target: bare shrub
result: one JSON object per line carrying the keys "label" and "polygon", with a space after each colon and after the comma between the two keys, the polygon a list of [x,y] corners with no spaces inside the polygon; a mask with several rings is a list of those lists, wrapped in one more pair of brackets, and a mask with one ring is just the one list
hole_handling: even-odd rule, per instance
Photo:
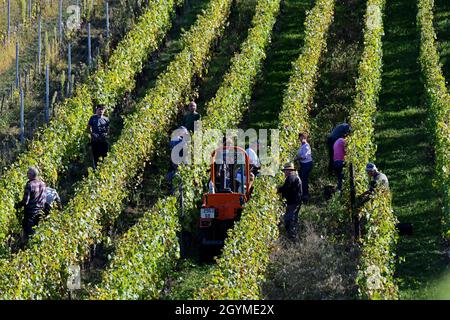
{"label": "bare shrub", "polygon": [[283,238],[277,244],[273,252],[263,288],[263,295],[268,299],[296,300],[311,299],[317,300],[340,299],[354,299],[356,294],[355,282],[356,270],[356,249],[351,245],[332,244],[328,238],[317,233],[316,229],[309,223],[305,225],[301,236],[295,243]]}

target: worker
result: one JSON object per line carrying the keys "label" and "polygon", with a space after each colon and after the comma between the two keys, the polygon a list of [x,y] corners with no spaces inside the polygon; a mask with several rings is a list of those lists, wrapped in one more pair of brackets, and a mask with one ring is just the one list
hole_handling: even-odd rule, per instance
{"label": "worker", "polygon": [[46,202],[44,206],[44,210],[45,215],[48,215],[51,211],[52,209],[57,208],[60,210],[62,209],[61,199],[60,199],[59,195],[55,189],[48,187],[46,189]]}
{"label": "worker", "polygon": [[[217,165],[217,167],[215,171],[216,173],[215,181],[216,185],[216,189],[220,192],[232,192],[233,190],[233,185],[231,177],[231,165],[227,165],[226,163],[225,165],[219,164],[221,165]],[[225,172],[225,178],[222,177]]]}
{"label": "worker", "polygon": [[94,160],[94,169],[96,169],[99,160],[107,156],[109,146],[107,141],[109,129],[110,122],[108,118],[104,116],[105,112],[105,105],[99,105],[96,109],[96,113],[90,118],[88,123],[87,130],[91,137],[91,142],[92,152]]}
{"label": "worker", "polygon": [[362,194],[362,201],[363,203],[370,199],[370,196],[374,194],[376,191],[389,190],[389,183],[386,175],[380,172],[374,163],[368,163],[366,166],[366,171],[370,179],[369,186],[368,190]]}
{"label": "worker", "polygon": [[249,184],[249,195],[250,197],[253,192],[254,188],[255,175],[251,172],[250,171]]}
{"label": "worker", "polygon": [[[174,177],[178,169],[179,164],[175,163],[174,161],[172,153],[174,149],[178,144],[182,143],[184,139],[189,133],[186,127],[182,126],[175,130],[169,143],[169,145],[171,152],[171,160],[170,160],[168,172],[166,176],[166,180],[168,180],[170,187],[171,190],[174,191],[172,183]],[[183,149],[180,149],[179,154],[174,156],[178,157],[183,158]]]}
{"label": "worker", "polygon": [[195,122],[200,120],[201,119],[201,115],[196,111],[197,109],[197,104],[193,101],[191,101],[188,107],[189,110],[187,114],[185,114],[183,118],[182,125],[188,129],[189,131],[194,132],[195,124]]}
{"label": "worker", "polygon": [[[236,175],[235,180],[236,190],[235,188],[234,192],[238,192],[243,194],[246,193],[246,179],[245,172],[243,178],[241,172],[241,168],[239,168]],[[255,179],[255,175],[251,172],[249,174],[249,182],[248,184],[249,194],[251,194],[253,190],[253,184]],[[242,188],[242,185],[242,181],[244,181],[244,184]]]}
{"label": "worker", "polygon": [[[171,150],[177,145],[183,141],[185,137],[189,135],[188,129],[184,126],[181,126],[175,130],[172,135],[171,139],[169,143]],[[181,157],[182,155],[182,150],[180,153]]]}
{"label": "worker", "polygon": [[246,150],[245,150],[249,157],[249,162],[250,170],[256,177],[259,173],[259,171],[261,167],[261,164],[257,154],[257,152],[259,148],[259,143],[256,139],[256,141],[252,142]]}
{"label": "worker", "polygon": [[364,192],[361,196],[358,197],[357,202],[357,206],[360,207],[370,200],[374,194],[378,191],[389,190],[389,183],[386,175],[380,172],[374,163],[368,163],[366,166],[366,171],[370,179],[369,186],[368,190]]}
{"label": "worker", "polygon": [[372,179],[369,185],[369,189],[367,192],[373,193],[377,190],[382,190],[380,189],[389,190],[389,183],[386,175],[380,172],[374,163],[368,163],[366,166],[366,171],[369,177],[373,178]]}
{"label": "worker", "polygon": [[329,166],[328,166],[330,175],[334,171],[333,168],[334,168],[333,163],[333,148],[334,144],[338,139],[348,135],[351,133],[351,128],[349,124],[345,123],[341,123],[333,129],[331,133],[328,135],[327,140],[327,145],[329,156]]}
{"label": "worker", "polygon": [[342,191],[342,186],[344,175],[343,171],[345,164],[346,143],[346,139],[348,135],[348,133],[344,133],[344,136],[337,139],[333,146],[333,168],[338,180],[336,189],[340,194]]}
{"label": "worker", "polygon": [[29,237],[34,233],[34,227],[37,226],[42,216],[42,212],[44,208],[46,201],[46,187],[45,183],[38,178],[39,172],[36,167],[30,167],[27,172],[28,181],[25,186],[23,198],[17,207],[24,207],[24,216],[22,224],[24,233],[24,240],[28,241]]}
{"label": "worker", "polygon": [[225,191],[237,191],[236,184],[232,184],[235,179],[236,169],[235,165],[239,162],[239,154],[233,149],[228,149],[225,147],[233,147],[235,144],[234,138],[228,136],[220,142],[216,149],[215,159],[216,185],[216,189],[222,192]]}
{"label": "worker", "polygon": [[298,218],[298,214],[301,206],[302,190],[302,181],[298,175],[293,163],[286,163],[283,169],[285,177],[286,178],[284,184],[278,188],[278,193],[281,193],[282,197],[286,199],[286,209],[284,217],[284,221],[288,239],[295,240],[297,230]]}
{"label": "worker", "polygon": [[[235,180],[236,190],[235,188],[234,192],[245,193],[246,187],[247,178],[245,172],[243,172],[244,170],[244,166],[240,165],[236,171]],[[252,175],[251,171],[250,174],[251,175]],[[249,179],[250,181],[250,176]]]}
{"label": "worker", "polygon": [[208,187],[210,195],[211,194],[215,194],[215,187],[211,179],[210,179],[208,183]]}
{"label": "worker", "polygon": [[307,140],[308,138],[307,133],[299,133],[299,138],[301,145],[298,151],[297,155],[294,160],[299,162],[299,166],[300,168],[299,173],[303,188],[302,193],[302,202],[307,203],[309,199],[309,176],[312,170],[313,165],[313,161],[311,152],[311,148]]}

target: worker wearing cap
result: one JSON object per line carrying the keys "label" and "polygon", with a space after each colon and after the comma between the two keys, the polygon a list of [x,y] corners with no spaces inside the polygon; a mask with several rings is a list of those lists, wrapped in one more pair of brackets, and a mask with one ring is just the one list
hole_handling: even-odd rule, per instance
{"label": "worker wearing cap", "polygon": [[366,171],[371,180],[369,183],[369,189],[360,196],[359,200],[358,205],[361,206],[365,203],[370,200],[371,196],[377,191],[385,190],[389,190],[389,183],[386,175],[378,171],[377,167],[372,163],[368,163],[366,166]]}
{"label": "worker wearing cap", "polygon": [[389,190],[389,183],[386,175],[378,171],[377,167],[372,163],[368,163],[366,166],[366,171],[368,175],[372,178],[369,185],[369,189],[368,192],[372,193],[376,191],[376,190],[385,189]]}
{"label": "worker wearing cap", "polygon": [[278,193],[281,193],[282,197],[286,199],[286,211],[284,217],[284,221],[287,234],[290,239],[295,239],[297,229],[298,219],[298,214],[300,209],[302,197],[302,183],[300,178],[298,175],[293,163],[285,163],[283,170],[286,178],[284,184],[278,188]]}
{"label": "worker wearing cap", "polygon": [[108,152],[109,146],[107,141],[109,129],[110,122],[108,118],[104,116],[105,110],[105,105],[99,105],[96,109],[96,113],[90,118],[88,123],[87,130],[90,135],[91,139],[91,144],[94,161],[94,168],[96,168],[99,160],[106,157]]}

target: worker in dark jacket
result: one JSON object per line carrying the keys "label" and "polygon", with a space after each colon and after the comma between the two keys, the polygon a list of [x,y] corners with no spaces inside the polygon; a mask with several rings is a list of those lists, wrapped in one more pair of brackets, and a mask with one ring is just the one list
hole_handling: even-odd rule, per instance
{"label": "worker in dark jacket", "polygon": [[193,101],[191,101],[189,105],[189,110],[187,114],[183,117],[182,125],[188,129],[189,131],[193,132],[195,128],[195,122],[200,120],[201,119],[201,115],[196,111],[197,109],[197,104]]}
{"label": "worker in dark jacket", "polygon": [[110,122],[108,118],[104,116],[105,110],[105,105],[99,105],[96,109],[96,113],[91,117],[88,123],[87,130],[91,137],[91,142],[92,152],[94,160],[94,169],[96,169],[98,162],[100,158],[105,158],[107,155],[109,147],[107,140],[109,131]]}
{"label": "worker in dark jacket", "polygon": [[281,193],[282,197],[286,199],[286,211],[284,217],[285,226],[288,237],[292,240],[294,240],[296,235],[297,230],[298,218],[298,214],[300,209],[302,197],[302,183],[293,164],[294,163],[286,163],[283,169],[286,178],[284,184],[278,188],[278,193]]}
{"label": "worker in dark jacket", "polygon": [[328,135],[327,140],[327,145],[329,156],[329,166],[328,166],[330,175],[331,174],[333,174],[334,170],[333,166],[334,162],[333,156],[334,152],[333,147],[335,143],[338,139],[343,138],[347,136],[351,133],[351,128],[349,124],[345,123],[341,123],[333,129],[331,133]]}
{"label": "worker in dark jacket", "polygon": [[37,226],[42,216],[42,212],[44,208],[46,201],[46,187],[45,183],[38,178],[39,173],[38,169],[34,167],[30,167],[27,173],[28,179],[29,179],[25,186],[23,200],[19,203],[19,207],[24,207],[24,216],[23,220],[24,240],[28,241],[29,237],[34,233],[33,227]]}

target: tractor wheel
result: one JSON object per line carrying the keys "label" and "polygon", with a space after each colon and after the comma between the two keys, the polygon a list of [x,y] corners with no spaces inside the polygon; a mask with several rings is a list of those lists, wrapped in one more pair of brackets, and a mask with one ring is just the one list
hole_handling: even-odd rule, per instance
{"label": "tractor wheel", "polygon": [[207,245],[203,244],[203,240],[208,238],[208,231],[206,230],[202,230],[202,228],[199,232],[198,242],[199,244],[198,249],[199,247],[199,259],[201,263],[209,263],[213,261],[213,254],[212,249],[213,249],[211,245]]}
{"label": "tractor wheel", "polygon": [[211,263],[214,261],[213,258],[214,256],[212,250],[213,248],[210,246],[204,245],[200,245],[199,252],[199,258],[201,263]]}

